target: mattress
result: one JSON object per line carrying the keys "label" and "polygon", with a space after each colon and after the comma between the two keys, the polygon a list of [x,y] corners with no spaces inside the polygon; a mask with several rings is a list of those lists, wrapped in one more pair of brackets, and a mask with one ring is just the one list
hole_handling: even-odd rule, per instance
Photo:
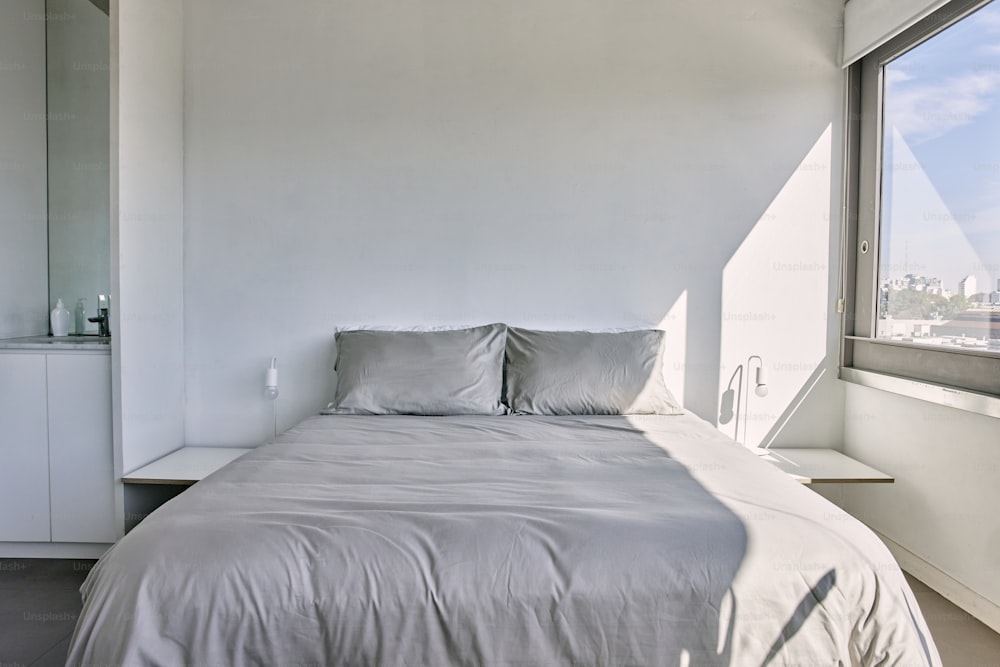
{"label": "mattress", "polygon": [[67,664],[164,665],[754,665],[941,665],[914,597],[890,553],[869,529],[692,415],[630,417],[313,417],[206,478],[147,517],[98,561],[81,588],[84,604],[70,647]]}

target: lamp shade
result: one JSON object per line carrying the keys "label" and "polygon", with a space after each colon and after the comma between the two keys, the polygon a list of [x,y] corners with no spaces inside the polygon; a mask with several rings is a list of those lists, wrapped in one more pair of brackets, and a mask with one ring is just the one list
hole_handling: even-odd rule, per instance
{"label": "lamp shade", "polygon": [[760,397],[764,397],[767,395],[768,391],[766,379],[766,373],[763,364],[756,369],[756,381],[755,394]]}
{"label": "lamp shade", "polygon": [[265,390],[265,394],[266,398],[273,400],[277,398],[279,394],[278,387],[278,377],[276,363],[276,357],[272,357],[270,364],[266,371]]}

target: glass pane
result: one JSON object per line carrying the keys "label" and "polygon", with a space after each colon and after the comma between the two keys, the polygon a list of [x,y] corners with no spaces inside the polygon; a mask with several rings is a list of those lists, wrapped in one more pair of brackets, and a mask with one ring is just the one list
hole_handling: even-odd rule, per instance
{"label": "glass pane", "polygon": [[930,345],[976,349],[1000,354],[1000,3],[993,2],[887,64],[884,68],[882,186],[877,337]]}

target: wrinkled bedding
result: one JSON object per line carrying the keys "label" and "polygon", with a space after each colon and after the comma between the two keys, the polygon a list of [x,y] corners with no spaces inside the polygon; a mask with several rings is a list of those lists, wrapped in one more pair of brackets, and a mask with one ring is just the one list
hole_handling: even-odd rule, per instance
{"label": "wrinkled bedding", "polygon": [[223,468],[155,511],[97,562],[81,589],[85,603],[69,651],[69,665],[560,665],[941,665],[918,606],[896,563],[872,531],[692,415],[636,417],[313,417]]}

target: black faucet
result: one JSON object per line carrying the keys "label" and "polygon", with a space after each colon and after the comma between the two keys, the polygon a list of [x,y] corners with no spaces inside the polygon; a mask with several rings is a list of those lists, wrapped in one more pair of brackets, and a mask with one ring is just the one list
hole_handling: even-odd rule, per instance
{"label": "black faucet", "polygon": [[98,296],[97,317],[92,317],[88,318],[89,322],[97,323],[99,327],[99,337],[110,337],[109,316],[109,297],[102,294]]}

